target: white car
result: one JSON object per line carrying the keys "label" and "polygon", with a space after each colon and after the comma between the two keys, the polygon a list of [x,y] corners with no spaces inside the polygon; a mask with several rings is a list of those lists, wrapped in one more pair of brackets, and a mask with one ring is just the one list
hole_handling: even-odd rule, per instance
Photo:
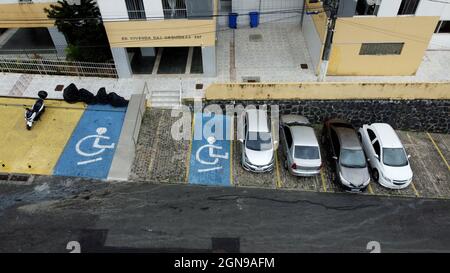
{"label": "white car", "polygon": [[258,109],[249,109],[244,112],[242,117],[243,119],[243,136],[239,140],[242,146],[242,165],[244,169],[254,172],[268,172],[273,170],[274,164],[274,146],[270,124],[266,110]]}
{"label": "white car", "polygon": [[406,154],[406,152],[398,136],[394,130],[389,124],[383,123],[376,123],[369,125],[363,125],[363,127],[358,130],[362,141],[363,148],[368,159],[372,172],[372,178],[383,186],[390,189],[402,189],[407,187],[412,181],[413,173],[410,166],[409,160],[410,156]]}

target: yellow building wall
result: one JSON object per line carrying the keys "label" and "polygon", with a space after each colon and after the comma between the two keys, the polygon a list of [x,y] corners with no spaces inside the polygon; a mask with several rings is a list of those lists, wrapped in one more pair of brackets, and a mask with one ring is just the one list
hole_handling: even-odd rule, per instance
{"label": "yellow building wall", "polygon": [[215,45],[216,19],[206,20],[170,19],[166,20],[129,21],[113,22],[104,22],[109,41],[111,47],[159,47],[182,46],[211,46]]}
{"label": "yellow building wall", "polygon": [[50,2],[48,3],[11,4],[0,4],[0,28],[22,28],[45,27],[49,27],[54,26],[54,20],[48,19],[46,13],[44,12],[44,8],[49,8],[51,4],[57,4],[54,2]]}
{"label": "yellow building wall", "polygon": [[[336,24],[332,48],[328,70],[328,75],[415,75],[427,48],[438,21],[440,17],[424,16],[400,16],[396,17],[366,17],[338,18]],[[401,55],[359,55],[360,48],[362,43],[382,43],[384,42],[403,42],[404,46]]]}
{"label": "yellow building wall", "polygon": [[[111,47],[166,47],[189,46],[214,46],[216,42],[216,28],[217,22],[215,15],[211,19],[198,20],[194,19],[190,20],[186,19],[149,20],[137,21],[104,22],[109,41]],[[218,14],[218,1],[214,0],[214,15]]]}

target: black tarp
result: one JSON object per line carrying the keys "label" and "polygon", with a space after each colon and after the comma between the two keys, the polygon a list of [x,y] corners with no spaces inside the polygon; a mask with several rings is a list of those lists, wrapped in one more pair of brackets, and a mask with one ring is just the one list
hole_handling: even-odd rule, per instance
{"label": "black tarp", "polygon": [[63,97],[65,101],[69,103],[84,102],[88,104],[109,104],[115,107],[124,107],[128,105],[128,100],[127,100],[120,96],[115,92],[107,93],[105,88],[103,87],[98,90],[97,95],[95,95],[88,90],[84,89],[85,88],[78,89],[75,84],[71,83],[70,85],[66,87],[63,91]]}

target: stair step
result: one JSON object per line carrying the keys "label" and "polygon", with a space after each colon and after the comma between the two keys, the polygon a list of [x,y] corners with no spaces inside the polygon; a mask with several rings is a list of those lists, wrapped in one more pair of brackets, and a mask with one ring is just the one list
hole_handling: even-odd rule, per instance
{"label": "stair step", "polygon": [[157,103],[159,102],[153,103],[152,101],[151,106],[153,108],[170,109],[179,109],[180,107],[180,105],[179,104],[165,103]]}
{"label": "stair step", "polygon": [[153,91],[151,94],[152,97],[167,96],[174,96],[179,97],[179,95],[180,95],[178,91]]}
{"label": "stair step", "polygon": [[153,101],[164,102],[170,102],[179,103],[179,98],[173,97],[153,97],[149,100]]}

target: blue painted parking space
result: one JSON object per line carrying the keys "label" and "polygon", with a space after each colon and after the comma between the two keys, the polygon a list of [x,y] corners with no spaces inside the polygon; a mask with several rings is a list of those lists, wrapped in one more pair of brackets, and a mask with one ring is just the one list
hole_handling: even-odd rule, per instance
{"label": "blue painted parking space", "polygon": [[107,105],[92,105],[87,107],[58,161],[54,169],[54,175],[66,176],[85,177],[101,179],[106,179],[113,159],[114,154],[119,138],[126,111],[126,108],[118,108]]}
{"label": "blue painted parking space", "polygon": [[194,114],[194,134],[192,142],[192,150],[190,158],[189,183],[192,184],[230,186],[231,144],[230,138],[231,124],[231,119],[223,115],[216,115],[209,117],[201,113]]}

